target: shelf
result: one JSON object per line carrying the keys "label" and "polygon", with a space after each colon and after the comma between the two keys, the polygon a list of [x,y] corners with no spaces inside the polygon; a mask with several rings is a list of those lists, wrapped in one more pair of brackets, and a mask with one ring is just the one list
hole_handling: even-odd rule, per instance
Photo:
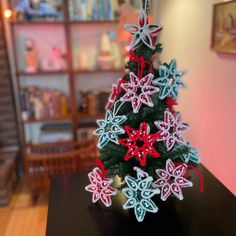
{"label": "shelf", "polygon": [[68,22],[71,24],[112,24],[119,23],[119,20],[100,20],[96,21],[92,20],[87,21],[77,20],[72,20]]}
{"label": "shelf", "polygon": [[[9,23],[12,25],[43,25],[41,24],[48,25],[61,25],[66,23],[66,21],[13,21]],[[119,23],[119,20],[101,20],[95,21],[91,20],[87,21],[77,20],[72,20],[67,23],[72,24],[105,24],[115,24]]]}
{"label": "shelf", "polygon": [[[18,72],[16,72],[16,75],[21,76],[43,76],[60,75],[64,75],[69,74],[69,71],[39,71],[31,73],[22,71]],[[100,69],[90,70],[77,70],[73,71],[73,74],[88,74],[105,73],[121,73],[125,72],[123,68],[121,69],[114,69],[104,70]]]}
{"label": "shelf", "polygon": [[69,116],[67,117],[54,118],[44,119],[40,119],[38,120],[34,119],[30,119],[26,121],[22,121],[23,124],[27,124],[40,123],[52,122],[63,121],[70,121],[71,119],[71,117]]}
{"label": "shelf", "polygon": [[90,115],[86,113],[80,113],[79,111],[78,116],[78,120],[91,120],[104,119],[105,115],[106,114],[100,114]]}
{"label": "shelf", "polygon": [[59,75],[63,75],[68,74],[68,71],[39,71],[31,73],[22,71],[18,72],[17,71],[16,75],[21,76],[44,76]]}
{"label": "shelf", "polygon": [[84,129],[91,128],[95,128],[93,129],[97,128],[97,120],[100,119],[104,119],[105,115],[103,114],[90,115],[86,113],[78,113],[78,128],[81,129],[86,128]]}
{"label": "shelf", "polygon": [[124,71],[123,67],[122,69],[111,69],[105,70],[101,69],[89,70],[76,70],[75,69],[74,74],[88,74],[103,73],[123,73]]}
{"label": "shelf", "polygon": [[41,24],[46,25],[61,25],[65,24],[65,21],[13,21],[9,23],[12,25],[43,25]]}

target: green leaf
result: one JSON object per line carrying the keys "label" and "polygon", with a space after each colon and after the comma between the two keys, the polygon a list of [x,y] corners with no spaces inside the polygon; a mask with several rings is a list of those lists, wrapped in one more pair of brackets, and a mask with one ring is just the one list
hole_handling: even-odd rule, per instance
{"label": "green leaf", "polygon": [[123,206],[124,209],[127,209],[134,208],[137,203],[137,200],[133,198],[128,199],[127,201]]}
{"label": "green leaf", "polygon": [[173,98],[177,98],[178,96],[178,87],[175,86],[173,87],[172,88],[171,94]]}
{"label": "green leaf", "polygon": [[153,180],[153,178],[151,177],[147,177],[147,178],[141,181],[141,183],[140,181],[138,185],[140,190],[142,191],[149,188],[150,187]]}
{"label": "green leaf", "polygon": [[122,191],[127,198],[133,198],[137,196],[135,195],[137,195],[135,191],[131,191],[133,190],[129,188],[124,188]]}
{"label": "green leaf", "polygon": [[124,129],[117,125],[113,125],[111,128],[111,131],[117,134],[124,134],[125,133]]}
{"label": "green leaf", "polygon": [[134,190],[132,191],[137,191],[138,189],[138,184],[135,178],[134,178],[130,176],[126,176],[125,179],[126,182],[130,189]]}
{"label": "green leaf", "polygon": [[110,123],[112,121],[113,115],[111,111],[109,110],[107,110],[106,114],[106,118],[105,118],[107,123]]}
{"label": "green leaf", "polygon": [[107,137],[108,135],[108,139],[112,142],[118,144],[119,144],[119,141],[118,140],[117,135],[110,131],[109,130]]}
{"label": "green leaf", "polygon": [[154,202],[150,199],[149,200],[147,199],[142,199],[140,203],[143,209],[146,211],[154,213],[158,212],[158,209]]}
{"label": "green leaf", "polygon": [[160,65],[160,71],[159,69],[160,77],[165,78],[163,77],[168,77],[169,75],[168,68],[166,66],[162,65]]}
{"label": "green leaf", "polygon": [[144,219],[146,212],[146,210],[142,207],[140,203],[136,203],[138,204],[135,206],[135,213],[136,219],[140,222],[142,222]]}
{"label": "green leaf", "polygon": [[188,155],[189,160],[195,163],[199,164],[200,162],[200,160],[197,149],[194,148],[193,147]]}
{"label": "green leaf", "polygon": [[168,67],[171,74],[174,75],[176,72],[177,62],[174,58],[169,65]]}
{"label": "green leaf", "polygon": [[92,133],[95,135],[102,135],[104,132],[104,128],[100,128],[96,130]]}
{"label": "green leaf", "polygon": [[145,199],[150,199],[151,198],[156,194],[160,193],[161,192],[157,189],[151,190],[153,189],[148,189],[141,192],[141,197]]}
{"label": "green leaf", "polygon": [[153,83],[154,85],[165,86],[168,84],[168,79],[166,78],[160,78],[158,79],[153,81]]}
{"label": "green leaf", "polygon": [[104,128],[106,125],[106,121],[104,120],[97,120],[97,124],[101,127]]}
{"label": "green leaf", "polygon": [[125,116],[116,116],[112,119],[112,123],[118,125],[119,125],[123,123],[127,120],[127,117]]}
{"label": "green leaf", "polygon": [[97,147],[98,145],[98,148],[102,149],[105,145],[106,146],[109,141],[107,134],[106,133],[104,134],[100,137]]}
{"label": "green leaf", "polygon": [[164,87],[163,86],[159,95],[160,99],[163,99],[169,95],[171,91],[171,87],[168,85]]}

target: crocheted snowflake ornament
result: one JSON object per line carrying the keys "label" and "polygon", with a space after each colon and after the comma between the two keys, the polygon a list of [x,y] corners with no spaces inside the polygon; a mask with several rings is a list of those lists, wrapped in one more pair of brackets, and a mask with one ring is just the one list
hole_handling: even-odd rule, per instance
{"label": "crocheted snowflake ornament", "polygon": [[182,123],[181,122],[180,114],[178,114],[175,116],[170,112],[169,111],[165,111],[164,116],[164,121],[158,121],[154,122],[157,127],[160,131],[158,133],[160,136],[158,140],[159,141],[164,141],[166,145],[168,151],[171,150],[175,143],[176,142],[180,144],[185,144],[185,141],[183,137],[183,132],[184,132],[188,130],[188,126]]}
{"label": "crocheted snowflake ornament", "polygon": [[117,84],[113,84],[112,87],[112,91],[109,97],[108,102],[106,106],[106,110],[112,109],[112,107],[115,102],[117,98],[117,97],[121,91],[121,85],[123,82],[123,78],[121,78],[119,79]]}
{"label": "crocheted snowflake ornament", "polygon": [[152,186],[156,188],[160,188],[161,190],[161,200],[166,201],[168,197],[172,195],[172,194],[180,200],[183,200],[183,197],[182,188],[191,187],[193,186],[192,182],[191,182],[184,177],[187,167],[185,164],[180,165],[176,166],[175,165],[169,158],[166,163],[166,168],[164,169],[158,169],[157,168],[156,173],[159,178],[159,179],[154,182]]}
{"label": "crocheted snowflake ornament", "polygon": [[117,194],[116,190],[110,186],[113,182],[113,180],[104,177],[101,171],[98,167],[97,167],[93,169],[93,171],[88,174],[89,179],[91,183],[87,186],[85,188],[86,191],[93,193],[92,198],[92,202],[95,203],[100,199],[102,202],[106,207],[110,207],[112,205],[111,196]]}
{"label": "crocheted snowflake ornament", "polygon": [[191,148],[188,154],[184,154],[186,155],[181,156],[181,160],[185,162],[185,163],[189,163],[189,161],[193,162],[197,164],[201,163],[200,162],[199,154],[197,149],[195,148]]}
{"label": "crocheted snowflake ornament", "polygon": [[132,40],[131,41],[130,46],[133,51],[138,48],[141,44],[142,42],[147,46],[152,49],[155,49],[155,43],[154,36],[156,36],[162,29],[162,27],[158,25],[154,24],[148,24],[148,18],[145,10],[142,10],[140,15],[138,24],[126,24],[125,26],[126,30],[132,34],[133,36]]}
{"label": "crocheted snowflake ornament", "polygon": [[134,157],[137,157],[138,161],[139,161],[141,166],[146,166],[146,163],[147,155],[150,155],[156,157],[156,158],[160,156],[160,155],[157,151],[153,146],[153,145],[159,138],[159,134],[150,134],[150,128],[148,124],[144,122],[142,122],[138,131],[128,126],[125,126],[125,130],[129,137],[128,138],[120,139],[119,142],[122,145],[129,148],[128,149],[125,158],[126,162],[127,161]]}
{"label": "crocheted snowflake ornament", "polygon": [[134,113],[138,113],[142,105],[143,104],[144,104],[150,107],[153,107],[154,105],[152,101],[151,96],[159,92],[160,89],[151,85],[154,75],[150,73],[144,77],[140,80],[136,76],[133,72],[130,72],[130,82],[126,83],[124,83],[120,86],[127,92],[125,94],[120,100],[124,102],[131,102],[132,104],[133,111]]}
{"label": "crocheted snowflake ornament", "polygon": [[179,87],[185,87],[184,83],[181,80],[181,78],[184,74],[184,72],[177,72],[176,67],[177,67],[177,63],[176,60],[172,60],[170,64],[166,64],[160,65],[159,71],[160,75],[160,77],[152,81],[153,85],[158,86],[162,89],[161,90],[159,94],[160,99],[163,99],[167,97],[167,96],[171,96],[173,98],[177,98],[179,93]]}
{"label": "crocheted snowflake ornament", "polygon": [[98,142],[97,147],[101,149],[109,142],[112,142],[116,144],[119,144],[118,137],[119,134],[124,134],[125,132],[123,128],[120,125],[124,123],[127,119],[127,118],[125,115],[121,116],[116,116],[109,110],[107,110],[105,118],[105,120],[97,120],[97,124],[101,127],[100,128],[94,131],[94,135],[96,135],[100,136],[100,138]]}
{"label": "crocheted snowflake ornament", "polygon": [[124,209],[127,209],[134,208],[135,215],[137,220],[141,223],[144,219],[147,211],[148,212],[155,213],[159,210],[155,204],[151,199],[153,196],[160,193],[159,189],[156,189],[150,188],[153,180],[154,179],[147,174],[147,173],[136,167],[134,167],[134,169],[137,173],[137,177],[136,179],[130,176],[126,176],[125,181],[128,186],[128,188],[124,188],[122,191],[124,194],[128,199],[124,205],[123,206]]}

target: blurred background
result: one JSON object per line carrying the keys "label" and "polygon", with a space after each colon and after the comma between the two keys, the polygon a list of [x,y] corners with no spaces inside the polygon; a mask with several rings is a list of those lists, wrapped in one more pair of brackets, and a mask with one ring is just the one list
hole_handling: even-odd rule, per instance
{"label": "blurred background", "polygon": [[[50,186],[50,176],[61,173],[70,173],[90,169],[95,165],[98,153],[92,133],[96,126],[96,119],[103,117],[108,98],[113,85],[125,72],[125,65],[128,59],[130,35],[123,28],[124,23],[136,23],[142,1],[137,0],[2,0],[0,7],[1,13],[0,30],[0,163],[0,235],[7,236],[38,236],[45,235],[47,215],[48,193]],[[200,151],[202,162],[235,196],[236,192],[236,177],[234,170],[236,163],[234,146],[236,129],[235,91],[236,87],[236,1],[196,0],[156,0],[151,2],[150,20],[164,26],[159,40],[163,45],[163,53],[157,57],[157,63],[177,59],[179,69],[189,71],[184,79],[188,89],[181,92],[178,109],[182,114],[183,120],[189,123],[190,127],[187,137]]]}

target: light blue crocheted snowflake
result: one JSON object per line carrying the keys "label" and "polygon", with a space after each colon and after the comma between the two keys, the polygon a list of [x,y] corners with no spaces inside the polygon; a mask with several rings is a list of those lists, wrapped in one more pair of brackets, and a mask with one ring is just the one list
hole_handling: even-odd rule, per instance
{"label": "light blue crocheted snowflake", "polygon": [[100,136],[100,138],[97,145],[98,148],[101,149],[108,144],[109,141],[119,145],[118,136],[119,134],[123,134],[126,132],[125,131],[120,125],[124,123],[127,119],[127,118],[125,115],[121,116],[116,116],[109,110],[107,110],[105,118],[105,120],[97,120],[97,124],[98,124],[100,128],[95,131],[94,130],[94,135],[96,135]]}
{"label": "light blue crocheted snowflake", "polygon": [[170,64],[165,64],[161,65],[159,71],[160,77],[152,81],[153,85],[158,86],[161,88],[159,95],[160,99],[163,99],[167,97],[167,96],[171,96],[173,98],[177,98],[179,93],[178,89],[180,88],[178,87],[183,87],[185,86],[183,82],[182,83],[181,78],[184,74],[184,72],[180,72],[176,71],[177,65],[177,63],[175,59],[173,60],[172,60]]}
{"label": "light blue crocheted snowflake", "polygon": [[134,170],[137,171],[137,179],[134,178],[130,176],[125,176],[125,181],[128,186],[128,188],[124,188],[122,191],[127,198],[128,198],[127,202],[123,205],[123,208],[126,209],[134,208],[135,215],[137,220],[141,223],[144,219],[147,211],[148,212],[155,213],[159,210],[155,204],[151,199],[155,194],[159,194],[161,190],[157,189],[150,188],[152,184],[153,180],[154,179],[147,174],[147,173],[136,167],[134,167]]}
{"label": "light blue crocheted snowflake", "polygon": [[200,162],[199,154],[197,149],[193,148],[191,148],[190,152],[187,154],[182,156],[181,159],[183,161],[186,163],[190,163],[188,162],[191,161],[197,164],[201,163]]}

